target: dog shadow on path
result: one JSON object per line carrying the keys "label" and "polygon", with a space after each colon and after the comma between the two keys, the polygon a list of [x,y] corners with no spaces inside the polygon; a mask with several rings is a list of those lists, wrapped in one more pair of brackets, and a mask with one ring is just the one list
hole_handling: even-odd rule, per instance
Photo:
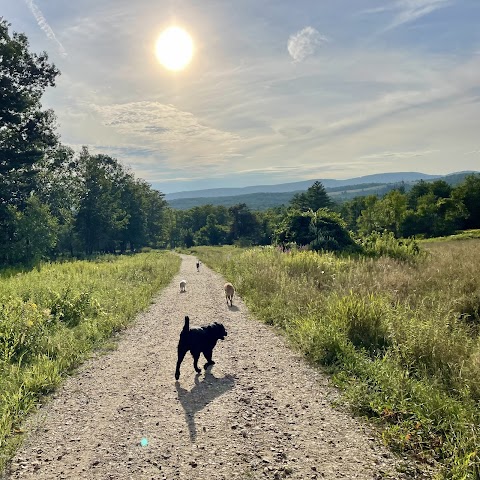
{"label": "dog shadow on path", "polygon": [[205,371],[205,377],[200,381],[200,374],[195,375],[195,385],[189,390],[182,388],[177,380],[175,383],[178,398],[185,412],[186,423],[187,423],[191,442],[196,441],[197,432],[195,422],[195,414],[204,408],[216,398],[234,387],[235,381],[234,377],[230,375],[226,375],[221,378],[215,377],[210,371]]}

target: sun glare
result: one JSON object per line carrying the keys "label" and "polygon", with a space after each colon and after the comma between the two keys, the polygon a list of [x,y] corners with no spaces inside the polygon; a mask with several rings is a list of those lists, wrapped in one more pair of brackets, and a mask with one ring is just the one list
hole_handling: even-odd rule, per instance
{"label": "sun glare", "polygon": [[193,54],[193,41],[189,34],[183,29],[179,27],[173,26],[161,33],[156,42],[156,55],[160,63],[166,68],[173,71],[183,70],[191,61]]}

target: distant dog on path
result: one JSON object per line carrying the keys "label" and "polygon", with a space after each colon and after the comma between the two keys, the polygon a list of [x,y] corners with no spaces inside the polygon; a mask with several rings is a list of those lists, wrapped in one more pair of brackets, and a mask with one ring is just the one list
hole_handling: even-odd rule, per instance
{"label": "distant dog on path", "polygon": [[230,283],[225,283],[224,287],[227,305],[230,300],[230,306],[233,306],[233,299],[235,291],[235,290],[232,284]]}
{"label": "distant dog on path", "polygon": [[222,324],[215,322],[206,326],[190,328],[189,323],[189,317],[185,315],[185,323],[179,339],[178,348],[178,357],[175,374],[175,379],[178,380],[180,376],[180,366],[187,352],[190,351],[194,360],[194,368],[197,373],[202,372],[198,365],[198,360],[202,352],[207,361],[204,366],[205,371],[210,366],[216,364],[212,359],[213,350],[218,340],[222,340],[227,336],[227,332]]}
{"label": "distant dog on path", "polygon": [[186,282],[187,284],[186,280],[181,280],[180,283],[180,291],[181,293],[186,292]]}

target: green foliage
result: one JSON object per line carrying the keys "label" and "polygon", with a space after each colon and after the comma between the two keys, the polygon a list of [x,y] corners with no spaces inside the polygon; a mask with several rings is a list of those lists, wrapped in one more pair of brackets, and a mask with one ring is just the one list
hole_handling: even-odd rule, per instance
{"label": "green foliage", "polygon": [[61,382],[62,378],[83,360],[93,348],[100,346],[112,333],[121,329],[142,309],[149,305],[152,297],[159,289],[167,285],[179,268],[180,258],[169,253],[153,252],[126,257],[109,256],[97,258],[93,261],[80,261],[41,265],[32,271],[10,275],[0,279],[0,453],[0,471],[17,439],[14,434],[23,419],[35,406],[40,396],[52,390]]}
{"label": "green foliage", "polygon": [[25,302],[18,298],[10,298],[4,303],[0,305],[0,349],[1,361],[14,364],[27,361],[31,358],[40,353],[40,348],[39,341],[50,321],[49,309],[39,309],[35,303],[29,301]]}
{"label": "green foliage", "polygon": [[475,229],[480,228],[480,174],[473,174],[467,176],[463,182],[454,189],[453,198],[464,204],[467,214],[465,219],[462,224],[462,228],[467,229]]}
{"label": "green foliage", "polygon": [[412,238],[398,240],[393,233],[394,232],[375,232],[359,238],[357,242],[360,246],[364,255],[375,257],[386,256],[402,260],[408,260],[413,258],[420,254],[420,249],[416,240]]}
{"label": "green foliage", "polygon": [[37,164],[56,144],[57,140],[54,130],[55,129],[53,112],[41,110],[41,98],[46,88],[55,84],[55,79],[59,72],[54,65],[48,64],[48,57],[45,52],[39,55],[29,52],[29,44],[25,35],[14,33],[10,36],[8,23],[0,17],[0,89],[1,93],[0,100],[0,204],[20,204],[28,195],[33,185],[33,174],[37,168]]}
{"label": "green foliage", "polygon": [[352,237],[346,229],[346,224],[337,213],[322,208],[315,212],[311,211],[302,212],[301,210],[290,209],[285,216],[277,229],[275,237],[277,243],[281,244],[292,243],[303,246],[308,245],[312,250],[343,251],[352,251],[356,250],[356,245]]}
{"label": "green foliage", "polygon": [[[439,242],[425,243],[429,255],[419,255],[414,263],[384,256],[339,258],[333,255],[293,250],[285,253],[273,248],[251,249],[197,247],[195,254],[210,266],[220,271],[232,282],[254,315],[265,322],[280,327],[311,360],[327,367],[334,376],[334,381],[345,390],[345,398],[357,413],[371,417],[382,426],[384,439],[394,449],[415,454],[416,458],[440,464],[440,477],[452,479],[480,478],[480,457],[478,449],[480,434],[480,331],[468,320],[477,316],[480,294],[477,275],[480,270],[480,249],[477,239],[444,243]],[[398,247],[413,248],[400,245],[390,232],[378,241],[387,244],[390,256]],[[383,246],[374,248],[384,251]]]}
{"label": "green foliage", "polygon": [[295,194],[290,202],[291,208],[305,212],[309,210],[316,211],[321,208],[331,207],[332,202],[325,189],[322,183],[318,181],[316,181],[308,188],[306,192]]}
{"label": "green foliage", "polygon": [[309,230],[313,237],[309,244],[311,249],[317,251],[325,250],[338,252],[343,251],[348,251],[352,252],[356,250],[356,244],[346,228],[346,224],[338,214],[325,208],[322,208],[312,214]]}
{"label": "green foliage", "polygon": [[234,242],[245,238],[251,244],[257,243],[256,240],[259,236],[260,225],[255,214],[244,204],[240,204],[230,208],[229,211],[231,218],[230,234],[229,236],[231,241]]}

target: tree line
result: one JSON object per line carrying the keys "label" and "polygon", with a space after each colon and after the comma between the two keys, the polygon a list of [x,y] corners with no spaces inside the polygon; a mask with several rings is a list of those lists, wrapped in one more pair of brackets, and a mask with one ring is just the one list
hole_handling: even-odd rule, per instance
{"label": "tree line", "polygon": [[59,71],[48,59],[47,53],[31,53],[26,35],[9,32],[9,25],[4,19],[0,22],[0,265],[33,264],[41,259],[57,258],[63,255],[73,256],[133,251],[146,247],[167,248],[230,244],[246,245],[295,244],[318,250],[342,250],[359,248],[354,236],[389,231],[398,237],[443,235],[465,228],[480,228],[480,175],[471,175],[455,188],[440,180],[429,183],[420,181],[407,192],[402,188],[391,191],[381,198],[373,195],[359,197],[341,204],[333,203],[322,184],[316,181],[307,191],[294,195],[287,205],[262,211],[252,211],[244,203],[229,207],[208,205],[182,210],[171,209],[161,193],[154,189],[145,181],[137,178],[116,159],[107,155],[90,153],[86,146],[79,153],[62,144],[56,131],[56,119],[53,111],[42,108],[41,99],[47,87],[54,87]]}

